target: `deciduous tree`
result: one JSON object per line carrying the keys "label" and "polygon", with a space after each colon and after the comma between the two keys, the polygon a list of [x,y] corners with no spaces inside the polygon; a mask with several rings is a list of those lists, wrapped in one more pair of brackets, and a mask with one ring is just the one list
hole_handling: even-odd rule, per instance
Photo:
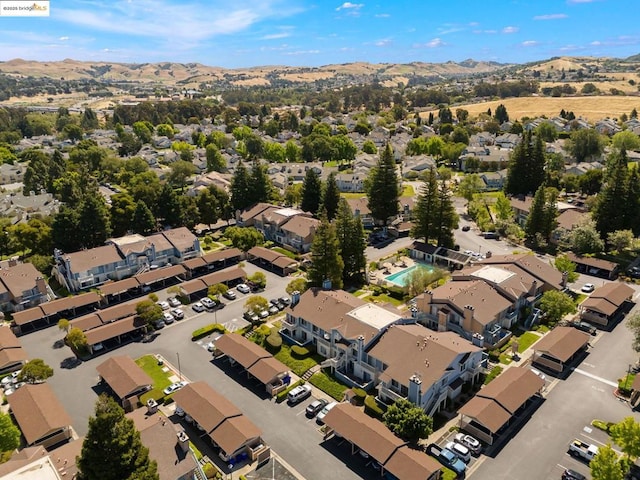
{"label": "deciduous tree", "polygon": [[27,362],[22,368],[18,376],[18,381],[30,383],[39,383],[51,377],[54,373],[52,368],[41,359],[36,358]]}
{"label": "deciduous tree", "polygon": [[640,456],[640,423],[637,422],[634,417],[628,416],[610,428],[610,435],[613,442],[620,447],[622,451],[629,459],[633,461]]}
{"label": "deciduous tree", "polygon": [[290,295],[297,291],[303,294],[308,288],[308,281],[304,278],[300,277],[292,280],[286,285],[285,291]]}
{"label": "deciduous tree", "polygon": [[257,295],[250,296],[245,302],[244,305],[244,310],[255,314],[259,314],[263,311],[268,310],[269,306],[269,303],[267,299],[261,296]]}
{"label": "deciduous tree", "polygon": [[225,236],[230,239],[234,247],[238,248],[244,252],[245,252],[257,245],[261,245],[264,241],[264,235],[256,229],[252,227],[247,228],[235,227],[228,227],[225,232]]}
{"label": "deciduous tree", "polygon": [[151,326],[155,322],[161,319],[163,314],[161,307],[151,299],[146,299],[148,300],[143,300],[137,303],[135,308],[137,316],[142,320],[148,325]]}
{"label": "deciduous tree", "polygon": [[542,297],[539,304],[541,310],[546,314],[545,321],[549,323],[558,323],[565,315],[576,312],[576,306],[572,298],[567,294],[563,292],[552,290],[550,290],[543,293]]}
{"label": "deciduous tree", "polygon": [[587,128],[582,128],[571,133],[570,140],[566,143],[566,148],[571,155],[575,158],[576,162],[584,162],[592,159],[596,159],[602,154],[605,143],[602,137],[595,129]]}
{"label": "deciduous tree", "polygon": [[386,426],[398,436],[409,441],[416,441],[420,439],[426,438],[431,434],[433,427],[433,419],[427,415],[423,409],[405,399],[400,399],[388,407],[387,411],[383,414],[383,420]]}
{"label": "deciduous tree", "polygon": [[586,219],[571,231],[569,238],[569,243],[573,252],[577,254],[583,254],[598,253],[604,251],[604,243],[595,227],[595,223],[590,219]]}
{"label": "deciduous tree", "polygon": [[13,422],[10,415],[8,413],[0,412],[0,453],[9,452],[17,449],[20,445],[20,438],[21,434],[19,429]]}
{"label": "deciduous tree", "polygon": [[469,202],[469,201],[473,200],[474,195],[482,191],[485,185],[478,174],[466,174],[460,182],[458,188],[458,194]]}
{"label": "deciduous tree", "polygon": [[624,476],[622,466],[615,451],[614,451],[609,444],[599,447],[598,452],[590,462],[589,464],[591,476],[593,480],[623,480]]}
{"label": "deciduous tree", "polygon": [[559,254],[554,261],[554,265],[557,270],[563,273],[566,272],[567,274],[567,282],[572,283],[578,279],[579,275],[576,271],[577,265],[569,259],[566,254]]}

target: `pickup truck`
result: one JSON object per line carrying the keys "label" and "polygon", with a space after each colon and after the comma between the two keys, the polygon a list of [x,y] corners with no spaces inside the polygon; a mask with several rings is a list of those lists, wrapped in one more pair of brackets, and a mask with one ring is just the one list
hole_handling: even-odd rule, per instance
{"label": "pickup truck", "polygon": [[574,439],[569,445],[569,454],[575,457],[581,458],[589,462],[597,455],[598,451],[598,446],[593,444],[589,444],[578,439]]}

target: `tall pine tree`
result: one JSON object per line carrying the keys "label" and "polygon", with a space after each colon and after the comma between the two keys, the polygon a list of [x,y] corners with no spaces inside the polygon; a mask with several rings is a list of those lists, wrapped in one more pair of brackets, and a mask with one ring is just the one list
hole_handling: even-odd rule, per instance
{"label": "tall pine tree", "polygon": [[390,144],[387,143],[379,158],[376,166],[372,168],[366,183],[367,188],[368,206],[374,219],[386,226],[390,218],[395,216],[398,212],[398,202],[400,195],[400,189],[395,161]]}
{"label": "tall pine tree", "polygon": [[343,273],[344,263],[340,255],[340,247],[337,236],[335,227],[328,220],[324,211],[322,211],[320,219],[320,224],[316,231],[311,248],[312,264],[308,272],[309,286],[322,287],[325,280],[329,280],[333,289],[340,289],[343,285]]}
{"label": "tall pine tree", "polygon": [[123,409],[110,397],[103,394],[98,399],[95,409],[95,416],[90,417],[88,432],[83,442],[81,454],[76,460],[79,480],[159,480],[156,462],[149,459],[148,450],[141,442],[140,434],[135,428],[133,421],[125,417]]}
{"label": "tall pine tree", "polygon": [[131,226],[133,231],[136,233],[144,235],[148,235],[152,233],[156,230],[156,220],[152,212],[142,200],[139,200],[136,205]]}
{"label": "tall pine tree", "polygon": [[528,216],[525,228],[525,233],[528,240],[538,247],[542,247],[550,240],[551,236],[557,225],[556,219],[558,214],[556,203],[557,197],[557,190],[554,188],[548,188],[543,185],[539,187],[534,196],[531,208]]}
{"label": "tall pine tree", "polygon": [[345,284],[362,284],[366,267],[366,240],[361,218],[352,214],[350,207],[345,199],[340,199],[338,210],[335,222],[336,233],[340,249],[340,255],[344,263],[343,276],[343,280]]}
{"label": "tall pine tree", "polygon": [[301,197],[302,197],[300,208],[304,211],[312,213],[314,216],[318,211],[320,206],[322,193],[322,186],[321,179],[313,168],[309,168],[306,173],[302,185]]}
{"label": "tall pine tree", "polygon": [[262,202],[268,202],[270,197],[272,188],[271,181],[266,172],[266,167],[261,164],[258,160],[254,160],[249,181],[251,187],[249,190],[250,205]]}
{"label": "tall pine tree", "polygon": [[[605,239],[608,233],[618,230],[623,230],[631,227],[631,225],[627,225],[628,216],[627,209],[634,200],[629,198],[629,170],[627,164],[628,158],[625,150],[612,152],[607,163],[607,173],[604,184],[597,198],[597,202],[593,215],[596,224],[596,228],[602,237]],[[637,190],[637,186],[634,186],[633,191]]]}
{"label": "tall pine tree", "polygon": [[427,173],[420,190],[415,209],[414,222],[411,233],[412,237],[418,239],[424,239],[425,243],[429,243],[432,241],[437,241],[439,235],[437,226],[438,224],[436,215],[438,203],[438,183],[435,169],[431,168]]}
{"label": "tall pine tree", "polygon": [[525,132],[522,140],[512,151],[508,169],[506,185],[505,189],[507,193],[515,195],[526,195],[537,191],[544,181],[545,175],[545,165],[544,144],[540,138],[533,139],[531,130]]}
{"label": "tall pine tree", "polygon": [[453,230],[458,228],[459,217],[456,212],[452,199],[450,190],[446,180],[442,179],[438,184],[437,225],[437,245],[453,249],[455,242]]}
{"label": "tall pine tree", "polygon": [[326,210],[328,219],[331,221],[335,218],[338,210],[338,206],[341,199],[336,180],[335,172],[331,172],[329,175],[322,191],[321,207]]}
{"label": "tall pine tree", "polygon": [[231,200],[234,211],[243,210],[252,205],[253,197],[251,193],[252,186],[251,183],[251,178],[247,169],[241,160],[237,166],[231,181]]}
{"label": "tall pine tree", "polygon": [[82,241],[84,247],[91,248],[103,245],[111,233],[110,220],[110,216],[104,198],[96,192],[93,195],[87,194],[81,204],[79,210],[78,225],[78,229],[75,233]]}

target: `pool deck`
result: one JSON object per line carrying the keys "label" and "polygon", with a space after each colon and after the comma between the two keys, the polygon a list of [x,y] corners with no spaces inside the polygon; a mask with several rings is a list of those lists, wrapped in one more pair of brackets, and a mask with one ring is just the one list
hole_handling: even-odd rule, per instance
{"label": "pool deck", "polygon": [[385,284],[399,286],[395,283],[388,281],[385,277],[404,271],[418,263],[413,260],[414,259],[404,256],[395,261],[387,261],[382,264],[382,268],[369,272],[369,283],[372,284],[381,285]]}

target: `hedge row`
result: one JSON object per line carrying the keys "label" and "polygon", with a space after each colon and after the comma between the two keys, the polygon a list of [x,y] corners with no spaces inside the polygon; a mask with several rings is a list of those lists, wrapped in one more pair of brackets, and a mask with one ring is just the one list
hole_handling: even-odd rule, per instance
{"label": "hedge row", "polygon": [[304,380],[300,380],[292,384],[287,388],[276,395],[276,403],[280,403],[284,402],[287,398],[288,393],[296,387],[304,384],[305,382]]}
{"label": "hedge row", "polygon": [[314,374],[309,378],[309,382],[316,387],[333,398],[338,401],[342,401],[344,397],[344,393],[348,387],[339,382],[339,381],[326,373],[321,371]]}
{"label": "hedge row", "polygon": [[371,395],[367,395],[364,400],[364,406],[365,406],[364,410],[368,415],[378,419],[381,419],[384,413],[384,412],[377,403],[374,396]]}
{"label": "hedge row", "polygon": [[220,324],[211,324],[196,330],[192,332],[192,341],[194,341],[204,337],[214,332],[226,333],[226,330],[224,326]]}
{"label": "hedge row", "polygon": [[294,358],[303,359],[307,357],[311,354],[311,352],[308,348],[299,346],[300,345],[293,345],[291,348],[291,353]]}

